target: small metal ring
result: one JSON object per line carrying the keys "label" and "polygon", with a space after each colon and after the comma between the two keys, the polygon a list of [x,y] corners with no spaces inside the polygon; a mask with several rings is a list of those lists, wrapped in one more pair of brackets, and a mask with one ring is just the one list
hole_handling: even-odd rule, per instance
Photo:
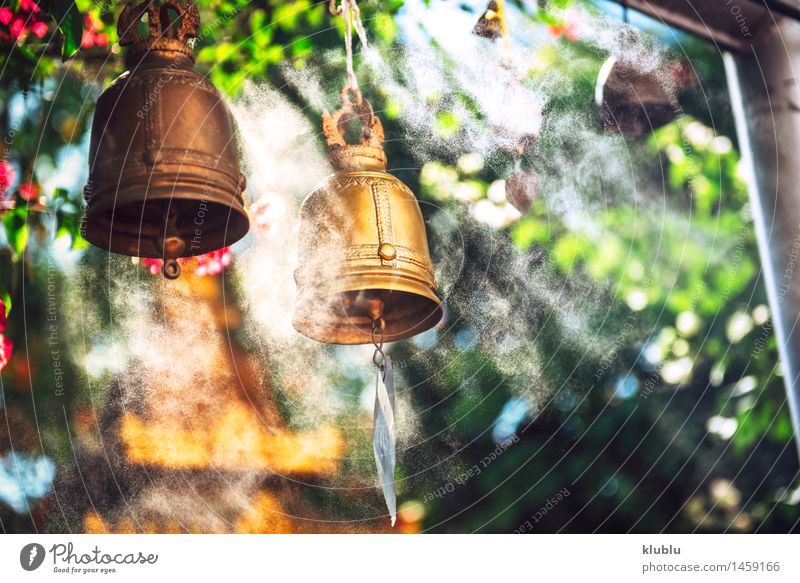
{"label": "small metal ring", "polygon": [[178,278],[180,274],[181,270],[180,266],[177,260],[173,258],[168,258],[164,260],[162,267],[162,273],[165,278],[170,280],[174,280]]}
{"label": "small metal ring", "polygon": [[[385,354],[382,349],[384,342],[384,335],[385,321],[380,316],[372,321],[372,333],[371,331],[372,342],[375,347],[375,351],[372,358],[374,364],[382,371],[384,370]],[[380,334],[379,339],[375,340],[379,332]],[[378,355],[380,355],[380,360],[378,360]]]}
{"label": "small metal ring", "polygon": [[[364,100],[359,88],[347,84],[342,87],[340,96],[343,106],[352,108],[362,106]],[[355,99],[353,100],[349,99],[351,94]]]}

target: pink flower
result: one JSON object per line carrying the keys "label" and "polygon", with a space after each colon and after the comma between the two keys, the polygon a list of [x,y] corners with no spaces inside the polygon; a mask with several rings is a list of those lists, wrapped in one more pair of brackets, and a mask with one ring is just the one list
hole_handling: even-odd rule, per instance
{"label": "pink flower", "polygon": [[30,29],[33,34],[38,38],[43,38],[47,34],[48,30],[48,26],[44,21],[39,21],[34,23]]}
{"label": "pink flower", "polygon": [[27,201],[36,201],[39,196],[39,187],[35,183],[31,182],[25,182],[19,185],[18,190],[20,197]]}
{"label": "pink flower", "polygon": [[4,195],[16,178],[16,172],[11,164],[5,160],[0,163],[0,199]]}
{"label": "pink flower", "polygon": [[[194,263],[195,267],[194,271],[197,276],[216,275],[220,273],[232,263],[232,257],[229,246],[199,256],[179,258],[178,262],[181,266],[185,266]],[[158,275],[163,267],[163,260],[158,258],[139,258],[138,263],[147,268],[152,275]]]}
{"label": "pink flower", "polygon": [[103,33],[99,33],[102,22],[94,18],[91,14],[87,13],[84,18],[84,30],[82,35],[81,46],[82,48],[101,47],[106,46],[109,40],[108,35]]}
{"label": "pink flower", "polygon": [[81,47],[84,48],[90,48],[94,46],[94,34],[90,31],[84,30],[82,34]]}
{"label": "pink flower", "polygon": [[7,365],[12,355],[13,343],[9,340],[2,334],[0,334],[0,372]]}
{"label": "pink flower", "polygon": [[10,32],[13,39],[17,39],[25,32],[25,27],[23,19],[19,17],[15,17],[12,21],[10,27]]}
{"label": "pink flower", "polygon": [[163,260],[155,258],[141,258],[140,261],[141,265],[149,269],[150,275],[156,275],[160,272],[163,265]]}
{"label": "pink flower", "polygon": [[222,272],[224,268],[231,264],[232,258],[229,247],[225,247],[199,256],[197,256],[197,266],[195,273],[199,276],[212,275],[216,275]]}
{"label": "pink flower", "polygon": [[7,7],[2,7],[0,10],[0,23],[7,26],[11,21],[13,17],[13,12]]}
{"label": "pink flower", "polygon": [[0,301],[0,371],[6,366],[11,356],[13,345],[2,333],[6,328],[7,321],[6,318],[6,310],[4,302],[1,298]]}
{"label": "pink flower", "polygon": [[19,6],[21,10],[29,12],[36,13],[40,12],[40,8],[37,3],[32,0],[20,0]]}

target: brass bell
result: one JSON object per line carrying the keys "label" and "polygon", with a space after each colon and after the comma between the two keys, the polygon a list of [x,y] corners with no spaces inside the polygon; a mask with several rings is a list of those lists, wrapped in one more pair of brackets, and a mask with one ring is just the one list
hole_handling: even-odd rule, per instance
{"label": "brass bell", "polygon": [[[322,125],[335,173],[326,178],[303,202],[300,212],[298,267],[295,273],[298,295],[293,320],[294,328],[303,335],[319,341],[340,344],[361,344],[375,342],[375,323],[380,322],[380,340],[395,341],[420,333],[436,325],[442,317],[442,309],[436,294],[435,282],[422,215],[415,196],[405,184],[386,172],[387,160],[382,145],[384,136],[382,124],[367,101],[355,90],[352,103],[348,98],[349,87],[342,92],[343,107],[332,115],[324,113]],[[350,121],[361,120],[361,144],[346,144],[344,134]]]}
{"label": "brass bell", "polygon": [[494,40],[500,37],[502,33],[500,16],[496,0],[490,0],[486,10],[481,15],[474,27],[472,33],[478,36]]}
{"label": "brass bell", "polygon": [[595,89],[595,101],[605,130],[636,138],[642,137],[674,120],[681,113],[676,96],[686,83],[686,75],[681,63],[673,63],[665,68],[642,72],[635,64],[611,56],[602,64]]}
{"label": "brass bell", "polygon": [[[94,245],[121,254],[165,259],[164,275],[178,277],[177,258],[198,255],[230,245],[246,234],[250,225],[243,204],[244,175],[240,171],[233,119],[219,91],[203,76],[193,70],[194,57],[188,41],[197,36],[200,15],[193,1],[166,0],[157,8],[152,0],[137,5],[126,4],[117,23],[121,46],[130,46],[125,59],[128,70],[115,80],[97,100],[90,141],[90,177],[83,194],[88,204],[83,236]],[[150,36],[142,37],[137,28],[146,15]]]}

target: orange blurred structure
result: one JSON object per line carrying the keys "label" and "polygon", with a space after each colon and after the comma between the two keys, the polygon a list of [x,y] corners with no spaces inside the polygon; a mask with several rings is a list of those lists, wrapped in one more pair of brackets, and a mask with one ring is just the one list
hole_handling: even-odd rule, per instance
{"label": "orange blurred structure", "polygon": [[[92,424],[92,415],[84,409],[74,427],[81,433],[87,432],[83,443],[92,444],[89,432],[99,426],[102,441],[94,440],[92,461],[113,478],[95,487],[110,499],[108,504],[95,504],[83,514],[83,529],[88,533],[263,533],[376,531],[385,527],[372,521],[336,523],[314,518],[316,513],[298,493],[298,487],[313,487],[337,474],[345,444],[337,428],[325,425],[295,433],[283,424],[271,391],[231,336],[241,319],[237,310],[226,302],[220,277],[195,277],[187,273],[179,280],[164,283],[157,291],[158,326],[164,333],[148,331],[144,325],[140,342],[148,351],[129,379],[130,386],[124,386],[124,378],[118,383],[119,398],[110,399],[103,414]],[[149,334],[155,334],[160,345],[153,347]],[[109,461],[108,450],[118,457]],[[123,473],[125,478],[119,480],[113,475]]]}

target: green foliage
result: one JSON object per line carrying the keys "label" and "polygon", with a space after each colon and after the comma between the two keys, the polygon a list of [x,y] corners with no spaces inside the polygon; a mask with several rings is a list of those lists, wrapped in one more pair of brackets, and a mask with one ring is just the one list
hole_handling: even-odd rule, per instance
{"label": "green foliage", "polygon": [[81,44],[83,29],[83,16],[80,11],[77,3],[73,0],[42,0],[38,2],[43,10],[50,14],[52,18],[62,35],[63,39],[61,53],[63,58],[67,59],[73,56],[77,51]]}

